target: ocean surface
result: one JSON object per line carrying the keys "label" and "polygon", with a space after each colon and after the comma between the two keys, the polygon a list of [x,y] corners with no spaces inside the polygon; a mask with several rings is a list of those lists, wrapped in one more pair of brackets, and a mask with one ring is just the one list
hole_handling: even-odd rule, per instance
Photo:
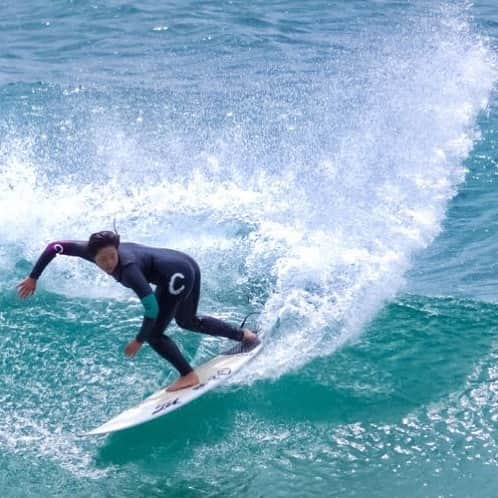
{"label": "ocean surface", "polygon": [[[458,1],[419,0],[407,1],[227,1],[5,0],[0,8],[0,491],[1,497],[402,497],[498,497],[498,71],[498,5],[496,0]],[[59,239],[85,239],[94,231],[112,228],[114,219],[123,240],[179,249],[196,257],[204,273],[200,311],[237,323],[250,311],[266,335],[263,353],[230,383],[170,415],[133,429],[98,439],[78,436],[175,379],[174,371],[147,346],[131,361],[122,352],[141,324],[141,305],[134,295],[87,262],[59,256],[41,276],[35,296],[22,302],[14,292],[48,242]],[[173,325],[167,330],[195,365],[227,347],[226,340],[183,331]]]}

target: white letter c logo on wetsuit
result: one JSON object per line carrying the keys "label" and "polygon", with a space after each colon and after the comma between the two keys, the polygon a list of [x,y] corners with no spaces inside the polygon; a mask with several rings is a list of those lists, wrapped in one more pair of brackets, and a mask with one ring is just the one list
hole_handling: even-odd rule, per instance
{"label": "white letter c logo on wetsuit", "polygon": [[173,274],[169,282],[169,293],[172,295],[179,295],[185,289],[185,285],[180,285],[182,286],[177,289],[175,289],[175,282],[177,278],[185,279],[185,276],[181,273],[177,273]]}
{"label": "white letter c logo on wetsuit", "polygon": [[62,245],[63,244],[57,243],[53,246],[57,254],[62,254],[64,249]]}

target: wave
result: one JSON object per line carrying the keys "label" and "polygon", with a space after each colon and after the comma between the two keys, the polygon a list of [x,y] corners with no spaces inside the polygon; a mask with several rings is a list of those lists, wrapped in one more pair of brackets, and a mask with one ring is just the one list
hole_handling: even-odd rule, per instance
{"label": "wave", "polygon": [[[401,289],[413,255],[428,246],[439,232],[448,202],[466,176],[464,162],[479,134],[475,124],[479,114],[486,106],[496,80],[495,56],[483,38],[474,31],[467,11],[446,5],[437,12],[419,12],[380,32],[363,30],[353,38],[347,50],[319,63],[304,80],[295,85],[293,71],[274,79],[251,98],[240,99],[244,86],[233,93],[213,81],[214,92],[194,110],[182,101],[177,106],[161,100],[162,92],[144,102],[143,94],[123,108],[108,105],[100,93],[90,88],[71,89],[52,85],[33,85],[30,100],[35,115],[30,125],[10,125],[0,144],[0,238],[4,256],[14,268],[24,268],[23,261],[33,261],[46,242],[56,238],[86,238],[91,231],[110,227],[115,217],[124,239],[173,247],[193,254],[204,269],[205,292],[212,308],[224,309],[226,297],[236,295],[236,307],[263,309],[261,323],[271,338],[264,353],[254,365],[253,376],[276,377],[321,355],[328,355],[356,335],[370,318]],[[80,261],[64,261],[64,265],[52,264],[42,285],[49,290],[88,297],[111,295],[121,300],[127,293]],[[248,78],[248,91],[264,83]],[[258,60],[252,76],[265,69]],[[44,124],[49,108],[54,117]],[[14,275],[4,280],[11,286]]]}

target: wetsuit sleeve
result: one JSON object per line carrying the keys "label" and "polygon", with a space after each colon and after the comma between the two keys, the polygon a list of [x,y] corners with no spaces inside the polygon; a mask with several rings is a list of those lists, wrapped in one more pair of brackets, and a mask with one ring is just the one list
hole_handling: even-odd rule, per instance
{"label": "wetsuit sleeve", "polygon": [[144,307],[144,316],[142,325],[135,339],[142,344],[148,338],[149,334],[153,327],[159,312],[159,308],[156,297],[141,270],[136,264],[131,264],[126,266],[122,274],[121,283],[127,287],[133,289],[141,301]]}
{"label": "wetsuit sleeve", "polygon": [[30,277],[34,279],[38,279],[46,267],[54,258],[57,254],[80,257],[89,261],[94,262],[88,251],[88,244],[84,241],[57,241],[49,243],[37,261],[30,274]]}

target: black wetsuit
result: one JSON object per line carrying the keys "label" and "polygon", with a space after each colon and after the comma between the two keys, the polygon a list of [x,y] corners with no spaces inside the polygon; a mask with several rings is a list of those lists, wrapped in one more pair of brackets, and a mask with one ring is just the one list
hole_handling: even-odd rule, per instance
{"label": "black wetsuit", "polygon": [[[174,250],[149,247],[133,243],[121,243],[118,250],[118,264],[112,275],[118,282],[134,291],[143,303],[145,310],[143,323],[135,339],[140,342],[148,342],[155,351],[171,363],[184,376],[193,370],[171,338],[163,333],[173,317],[181,328],[216,336],[221,336],[239,341],[243,341],[243,331],[220,320],[207,316],[197,316],[197,310],[200,293],[201,276],[199,266],[190,256]],[[49,244],[36,263],[29,277],[37,279],[51,260],[58,254],[81,257],[95,264],[94,260],[89,254],[87,241],[57,241]],[[155,292],[151,289],[150,283],[157,285]]]}

